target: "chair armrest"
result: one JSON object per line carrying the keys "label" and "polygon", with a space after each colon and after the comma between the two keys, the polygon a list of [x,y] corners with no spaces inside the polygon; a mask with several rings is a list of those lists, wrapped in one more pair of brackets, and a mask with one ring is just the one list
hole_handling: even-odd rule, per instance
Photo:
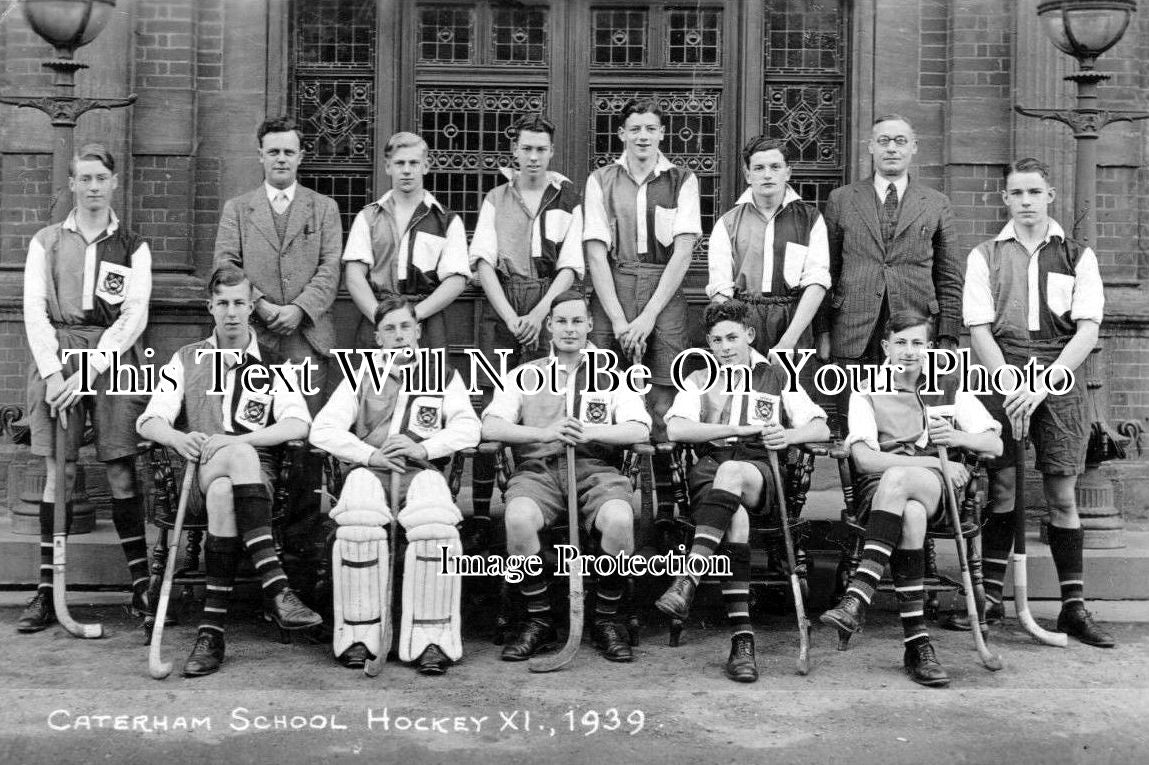
{"label": "chair armrest", "polygon": [[633,444],[628,448],[640,457],[651,456],[656,452],[655,446],[646,441]]}
{"label": "chair armrest", "polygon": [[479,454],[492,455],[499,453],[504,448],[505,444],[499,441],[482,441],[477,448]]}

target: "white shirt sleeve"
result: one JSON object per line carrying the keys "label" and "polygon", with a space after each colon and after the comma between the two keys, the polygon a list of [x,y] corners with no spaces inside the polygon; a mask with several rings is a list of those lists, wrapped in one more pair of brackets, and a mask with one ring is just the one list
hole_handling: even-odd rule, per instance
{"label": "white shirt sleeve", "polygon": [[500,390],[496,388],[491,402],[484,410],[482,414],[483,421],[490,416],[495,416],[513,424],[519,424],[521,409],[522,394],[518,387],[511,382],[514,378],[513,373],[504,379],[504,388]]}
{"label": "white shirt sleeve", "polygon": [[456,215],[448,225],[445,242],[438,261],[436,272],[441,281],[453,275],[462,275],[469,281],[472,276],[469,263],[465,229],[463,223],[462,218]]}
{"label": "white shirt sleeve", "polygon": [[988,265],[984,255],[979,248],[974,248],[968,256],[963,291],[963,319],[965,327],[970,327],[993,323],[995,316],[995,307],[989,280]]}
{"label": "white shirt sleeve", "polygon": [[273,398],[273,412],[277,423],[287,419],[295,419],[310,424],[312,420],[306,401],[299,388],[301,384],[300,374],[296,374],[293,386],[287,386],[278,375],[274,375],[270,393]]}
{"label": "white shirt sleeve", "polygon": [[1075,277],[1070,316],[1071,320],[1091,320],[1100,324],[1103,320],[1104,308],[1104,289],[1096,256],[1091,248],[1085,248],[1075,268]]}
{"label": "white shirt sleeve", "polygon": [[321,410],[316,414],[310,431],[309,440],[315,446],[348,463],[365,466],[376,449],[349,432],[359,414],[359,404],[357,395],[352,389],[349,381],[344,379]]}
{"label": "white shirt sleeve", "polygon": [[689,376],[684,382],[682,389],[676,393],[673,403],[664,416],[664,421],[668,421],[675,416],[694,422],[701,422],[702,397],[703,393]]}
{"label": "white shirt sleeve", "polygon": [[808,242],[808,247],[799,283],[800,289],[813,285],[820,285],[829,290],[831,286],[831,278],[829,268],[829,249],[827,228],[823,218],[820,214],[811,230]]}
{"label": "white shirt sleeve", "polygon": [[602,241],[609,251],[613,245],[613,238],[610,223],[605,208],[602,189],[595,174],[588,176],[586,184],[583,203],[584,213],[583,241]]}
{"label": "white shirt sleeve", "polygon": [[805,390],[799,385],[795,392],[781,391],[781,397],[783,406],[794,429],[802,427],[815,419],[827,419],[826,413],[821,407],[814,403]]}
{"label": "white shirt sleeve", "polygon": [[735,285],[732,246],[727,229],[725,218],[720,218],[714,227],[708,242],[708,252],[707,259],[709,279],[705,291],[708,298],[713,299],[716,295],[721,294],[729,298],[733,298]]}
{"label": "white shirt sleeve", "polygon": [[652,425],[652,421],[641,396],[630,390],[626,386],[622,386],[616,391],[611,394],[613,423],[618,424],[637,422],[644,425],[649,429]]}
{"label": "white shirt sleeve", "polygon": [[367,221],[364,211],[360,211],[356,216],[351,227],[342,257],[343,262],[361,262],[366,264],[369,268],[373,266],[375,261],[372,247],[370,227]]}
{"label": "white shirt sleeve", "polygon": [[556,263],[556,272],[564,268],[572,269],[580,281],[585,275],[585,260],[583,248],[583,218],[582,205],[574,208],[569,226]]}
{"label": "white shirt sleeve", "polygon": [[[132,255],[132,264],[127,293],[120,307],[120,312],[115,322],[102,333],[97,345],[97,349],[119,354],[131,347],[140,337],[147,324],[152,283],[151,265],[152,261],[149,245],[144,241]],[[105,354],[92,356],[90,364],[97,374],[101,374],[111,366],[111,359]]]}
{"label": "white shirt sleeve", "polygon": [[45,379],[64,368],[59,359],[59,342],[55,331],[50,322],[47,299],[48,269],[46,254],[42,245],[37,237],[33,237],[29,245],[24,272],[24,292],[23,307],[25,330],[33,358],[41,377]]}
{"label": "white shirt sleeve", "polygon": [[149,399],[148,404],[136,423],[137,432],[146,420],[157,417],[172,427],[183,408],[184,382],[184,368],[178,351],[161,370],[158,382]]}
{"label": "white shirt sleeve", "polygon": [[690,173],[679,189],[678,200],[671,236],[690,235],[700,236],[702,232],[700,212],[700,194],[698,180],[694,174]]}
{"label": "white shirt sleeve", "polygon": [[477,223],[471,239],[469,265],[473,271],[481,259],[496,269],[498,264],[498,245],[495,224],[495,207],[488,194],[481,207]]}
{"label": "white shirt sleeve", "polygon": [[429,460],[435,460],[450,455],[463,449],[477,446],[480,440],[481,427],[480,422],[474,411],[468,393],[460,375],[457,371],[448,384],[444,397],[444,428],[421,442],[427,452]]}
{"label": "white shirt sleeve", "polygon": [[880,451],[877,426],[872,406],[868,396],[855,392],[849,397],[848,434],[843,446],[848,452],[854,443],[864,443],[876,451]]}

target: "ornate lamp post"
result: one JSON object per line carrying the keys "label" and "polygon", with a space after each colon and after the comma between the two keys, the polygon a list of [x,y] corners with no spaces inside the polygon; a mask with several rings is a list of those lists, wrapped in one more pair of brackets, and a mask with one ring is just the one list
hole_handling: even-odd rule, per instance
{"label": "ornate lamp post", "polygon": [[1101,109],[1098,104],[1098,85],[1111,77],[1094,69],[1096,59],[1120,40],[1127,28],[1132,14],[1136,9],[1136,0],[1046,0],[1038,5],[1037,12],[1047,34],[1058,49],[1076,58],[1080,65],[1080,70],[1064,78],[1077,84],[1077,106],[1072,109],[1029,109],[1016,105],[1015,110],[1024,116],[1061,121],[1071,128],[1076,142],[1076,173],[1073,235],[1076,240],[1096,248],[1096,142],[1102,129],[1110,122],[1149,119],[1149,112],[1109,110]]}
{"label": "ornate lamp post", "polygon": [[74,95],[75,73],[89,66],[75,61],[73,56],[76,49],[93,41],[106,25],[114,10],[116,0],[23,0],[23,13],[33,31],[55,48],[56,58],[42,62],[42,66],[54,73],[54,94],[38,96],[0,96],[0,103],[39,109],[48,115],[54,128],[52,181],[53,193],[51,216],[53,222],[63,220],[70,208],[66,191],[69,166],[72,158],[74,129],[80,116],[91,109],[111,109],[129,106],[137,99],[134,93],[123,99],[95,99],[79,98]]}
{"label": "ornate lamp post", "polygon": [[[1149,112],[1107,110],[1099,107],[1098,86],[1111,76],[1095,70],[1096,59],[1122,38],[1136,9],[1136,0],[1046,0],[1038,4],[1037,13],[1055,47],[1078,60],[1081,70],[1064,77],[1077,85],[1077,104],[1073,109],[1028,109],[1015,104],[1016,111],[1024,116],[1061,121],[1072,129],[1076,148],[1073,237],[1095,249],[1097,237],[1095,207],[1096,187],[1097,141],[1101,130],[1110,122],[1149,119]],[[1077,483],[1076,494],[1087,548],[1125,547],[1123,518],[1114,504],[1113,482],[1102,475],[1098,464],[1090,464]],[[1082,369],[1087,385],[1087,395],[1103,402],[1101,377],[1096,370],[1097,347]],[[1139,431],[1127,434],[1138,439]],[[1130,422],[1121,427],[1124,433]]]}

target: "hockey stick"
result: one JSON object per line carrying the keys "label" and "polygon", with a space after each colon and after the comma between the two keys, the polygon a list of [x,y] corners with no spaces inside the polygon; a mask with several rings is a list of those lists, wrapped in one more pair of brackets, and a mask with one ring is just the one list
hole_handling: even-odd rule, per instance
{"label": "hockey stick", "polygon": [[56,436],[56,446],[55,503],[53,519],[53,605],[58,622],[70,633],[77,638],[96,639],[103,637],[103,627],[101,623],[80,623],[74,620],[68,610],[66,596],[66,549],[68,532],[66,507],[67,491],[66,459],[67,455],[67,413],[62,411],[57,413]]}
{"label": "hockey stick", "polygon": [[[569,630],[566,642],[560,651],[552,655],[531,660],[528,667],[531,672],[549,672],[561,669],[570,663],[578,652],[582,639],[584,616],[584,604],[583,583],[579,563],[568,570],[569,580],[569,601],[570,621]],[[576,493],[575,458],[575,447],[567,445],[566,450],[567,476],[567,502],[570,543],[577,551],[579,539],[579,518]]]}
{"label": "hockey stick", "polygon": [[797,673],[805,676],[809,671],[809,641],[810,623],[806,614],[801,587],[796,571],[795,548],[789,524],[789,519],[778,458],[775,451],[769,450],[768,457],[775,487],[778,509],[785,547],[800,637],[800,649],[797,664]]}
{"label": "hockey stick", "polygon": [[396,566],[398,527],[398,509],[400,489],[400,474],[392,469],[390,473],[389,498],[392,515],[392,527],[389,531],[389,573],[381,613],[384,618],[382,625],[382,636],[379,655],[368,659],[364,665],[364,673],[370,677],[378,676],[390,650],[393,636],[393,591]]}
{"label": "hockey stick", "polygon": [[1037,641],[1051,646],[1066,647],[1068,643],[1067,634],[1047,631],[1037,624],[1029,609],[1028,602],[1025,526],[1025,447],[1023,439],[1016,439],[1014,444],[1015,454],[1015,501],[1014,505],[1015,523],[1014,543],[1012,556],[1015,609],[1019,621],[1024,629]]}
{"label": "hockey stick", "polygon": [[948,454],[946,446],[938,445],[938,454],[943,486],[943,495],[942,500],[953,528],[967,611],[976,649],[984,666],[991,671],[999,671],[1004,667],[1000,656],[993,653],[988,649],[981,628],[967,554],[966,541],[962,533],[961,522],[953,486],[950,481]]}
{"label": "hockey stick", "polygon": [[185,465],[184,478],[181,486],[174,528],[174,545],[170,545],[155,616],[149,651],[149,672],[152,678],[162,680],[169,676],[172,670],[172,663],[161,661],[161,645],[165,619],[173,580],[180,537],[182,533],[192,482],[196,472],[197,461],[189,459]]}

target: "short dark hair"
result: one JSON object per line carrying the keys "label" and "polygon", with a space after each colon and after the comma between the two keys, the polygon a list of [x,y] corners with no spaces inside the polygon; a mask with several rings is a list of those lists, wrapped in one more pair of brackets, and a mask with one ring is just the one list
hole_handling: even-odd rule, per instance
{"label": "short dark hair", "polygon": [[773,138],[763,135],[759,135],[750,139],[745,145],[742,151],[743,164],[745,168],[749,168],[750,160],[753,155],[759,152],[777,150],[782,156],[787,165],[791,164],[786,142],[780,139]]}
{"label": "short dark hair", "polygon": [[551,304],[551,308],[547,315],[553,315],[554,310],[559,304],[567,302],[576,301],[581,302],[587,309],[589,314],[589,304],[585,296],[582,292],[574,289],[568,289],[557,295]]}
{"label": "short dark hair", "polygon": [[102,144],[96,143],[89,143],[82,146],[74,154],[69,165],[69,175],[74,177],[76,163],[79,161],[99,161],[114,174],[115,172],[115,162],[113,157],[109,150]]}
{"label": "short dark hair", "polygon": [[1028,157],[1017,160],[1006,165],[1003,170],[1003,180],[1007,182],[1010,176],[1015,173],[1038,173],[1047,183],[1051,185],[1051,172],[1049,166],[1037,158]]}
{"label": "short dark hair", "polygon": [[303,137],[302,131],[298,126],[294,119],[287,116],[282,116],[274,118],[268,119],[261,123],[257,131],[257,143],[262,149],[262,140],[267,134],[272,133],[295,132],[302,147]]}
{"label": "short dark hair", "polygon": [[711,302],[704,311],[703,318],[704,329],[707,335],[719,323],[726,321],[732,321],[748,327],[749,325],[747,320],[749,307],[745,302],[735,299],[720,302]]}
{"label": "short dark hair", "polygon": [[618,120],[618,125],[620,128],[625,127],[626,120],[633,114],[643,114],[647,113],[652,114],[658,117],[661,123],[663,114],[656,100],[652,98],[632,98],[625,103],[619,113]]}
{"label": "short dark hair", "polygon": [[548,134],[553,143],[555,131],[555,125],[540,114],[526,114],[517,119],[512,125],[510,129],[511,138],[515,141],[519,140],[521,132],[525,131]]}
{"label": "short dark hair", "polygon": [[244,271],[235,265],[228,264],[224,264],[215,269],[211,275],[208,282],[207,291],[209,298],[215,295],[219,287],[226,287],[235,286],[247,281],[250,287],[250,281]]}
{"label": "short dark hair", "polygon": [[871,126],[872,128],[884,122],[891,121],[901,121],[905,123],[910,127],[911,131],[914,131],[914,127],[911,121],[904,116],[898,113],[891,112],[879,116],[874,119]]}
{"label": "short dark hair", "polygon": [[933,323],[930,317],[916,310],[907,309],[891,313],[886,323],[884,337],[888,338],[893,334],[916,326],[927,325],[927,335],[931,340],[934,336],[934,330]]}
{"label": "short dark hair", "polygon": [[377,329],[386,315],[396,310],[405,309],[417,320],[414,303],[405,295],[400,294],[396,294],[386,297],[380,301],[376,308],[373,319],[373,326]]}

